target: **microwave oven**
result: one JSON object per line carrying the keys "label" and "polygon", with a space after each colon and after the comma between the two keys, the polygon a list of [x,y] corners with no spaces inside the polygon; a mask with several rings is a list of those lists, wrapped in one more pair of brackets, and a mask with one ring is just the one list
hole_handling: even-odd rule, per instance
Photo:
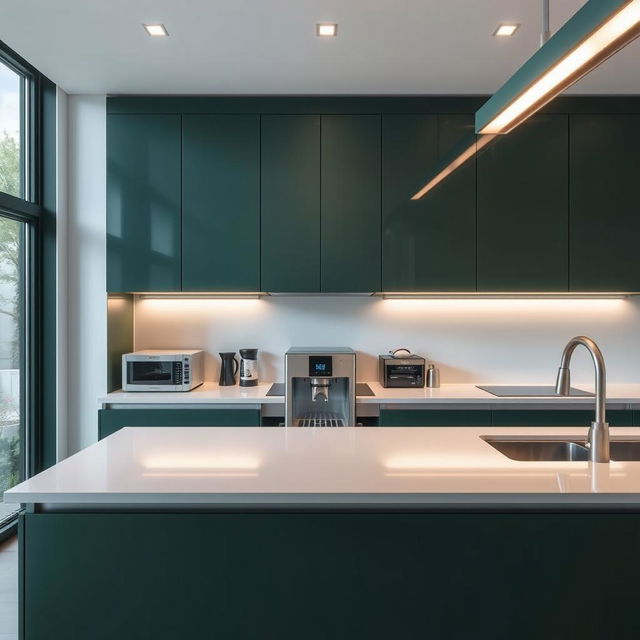
{"label": "microwave oven", "polygon": [[204,354],[202,350],[145,350],[122,354],[122,387],[124,391],[189,391],[203,384]]}

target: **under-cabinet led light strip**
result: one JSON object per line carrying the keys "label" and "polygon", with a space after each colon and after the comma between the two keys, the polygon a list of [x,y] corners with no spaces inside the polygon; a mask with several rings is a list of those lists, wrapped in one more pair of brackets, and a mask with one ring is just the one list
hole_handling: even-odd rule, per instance
{"label": "under-cabinet led light strip", "polygon": [[152,292],[135,292],[134,295],[139,299],[230,299],[240,299],[255,300],[270,294],[263,292],[250,292],[246,293],[242,292]]}
{"label": "under-cabinet led light strip", "polygon": [[627,292],[531,292],[527,293],[509,292],[420,292],[416,293],[408,292],[382,292],[376,295],[380,295],[383,299],[623,299],[639,294]]}

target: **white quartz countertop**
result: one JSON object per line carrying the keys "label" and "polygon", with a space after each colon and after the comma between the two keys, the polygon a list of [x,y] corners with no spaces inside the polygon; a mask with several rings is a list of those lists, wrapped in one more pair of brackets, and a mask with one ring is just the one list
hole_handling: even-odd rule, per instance
{"label": "white quartz countertop", "polygon": [[[594,401],[593,397],[498,397],[480,389],[473,384],[443,384],[440,388],[400,389],[385,388],[377,382],[367,382],[375,396],[357,396],[358,404],[508,404],[579,404],[593,405]],[[285,399],[281,396],[266,396],[273,383],[269,382],[252,387],[229,386],[221,387],[215,383],[206,383],[189,392],[130,392],[118,391],[107,394],[99,398],[99,402],[105,404],[282,404]],[[607,388],[607,401],[611,404],[640,404],[640,384],[609,384]],[[593,385],[574,384],[575,387],[593,392]],[[553,384],[552,380],[546,384]]]}
{"label": "white quartz countertop", "polygon": [[[125,428],[4,493],[5,502],[69,505],[205,505],[209,508],[268,506],[274,507],[349,506],[386,507],[456,505],[512,506],[535,505],[571,505],[640,506],[640,462],[589,463],[585,462],[520,462],[509,459],[480,438],[484,435],[562,435],[583,440],[586,428],[493,428],[489,427],[419,428],[353,428],[331,429],[218,427],[214,428]],[[640,428],[614,428],[611,435],[640,438]]]}

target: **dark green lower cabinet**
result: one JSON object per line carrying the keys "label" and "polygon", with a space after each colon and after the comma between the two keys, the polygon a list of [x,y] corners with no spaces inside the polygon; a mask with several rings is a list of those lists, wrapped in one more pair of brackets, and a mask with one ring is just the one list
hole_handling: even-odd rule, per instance
{"label": "dark green lower cabinet", "polygon": [[386,427],[419,426],[491,426],[491,410],[426,410],[380,410],[380,426]]}
{"label": "dark green lower cabinet", "polygon": [[105,409],[99,411],[99,438],[103,438],[126,426],[139,427],[197,426],[260,426],[260,411],[256,409]]}
{"label": "dark green lower cabinet", "polygon": [[[594,410],[589,408],[584,410],[493,410],[493,426],[589,426],[594,419]],[[607,420],[611,426],[632,426],[633,422],[632,410],[612,410],[607,412]]]}
{"label": "dark green lower cabinet", "polygon": [[[516,409],[492,410],[448,410],[434,409],[402,410],[387,409],[380,411],[380,426],[395,427],[410,426],[502,426],[506,427],[537,426],[589,426],[594,417],[593,409],[575,410],[520,410]],[[607,420],[611,426],[625,426],[640,425],[640,411],[622,410],[612,410],[607,412]]]}
{"label": "dark green lower cabinet", "polygon": [[[23,640],[165,640],[188,639],[251,640],[446,640],[628,640],[639,636],[637,576],[640,572],[640,514],[500,513],[225,513],[149,513],[36,513],[21,516],[20,537]],[[605,552],[601,562],[590,562],[596,541]]]}

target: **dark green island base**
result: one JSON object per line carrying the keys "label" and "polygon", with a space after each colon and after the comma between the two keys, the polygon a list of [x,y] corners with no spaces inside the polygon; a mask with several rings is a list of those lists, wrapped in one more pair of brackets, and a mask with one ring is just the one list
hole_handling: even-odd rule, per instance
{"label": "dark green island base", "polygon": [[237,640],[339,640],[370,639],[613,640],[639,638],[640,513],[524,511],[512,513],[470,510],[409,511],[165,512],[158,508],[135,512],[105,510],[89,512],[29,512],[20,519],[21,640],[145,640],[208,639]]}

